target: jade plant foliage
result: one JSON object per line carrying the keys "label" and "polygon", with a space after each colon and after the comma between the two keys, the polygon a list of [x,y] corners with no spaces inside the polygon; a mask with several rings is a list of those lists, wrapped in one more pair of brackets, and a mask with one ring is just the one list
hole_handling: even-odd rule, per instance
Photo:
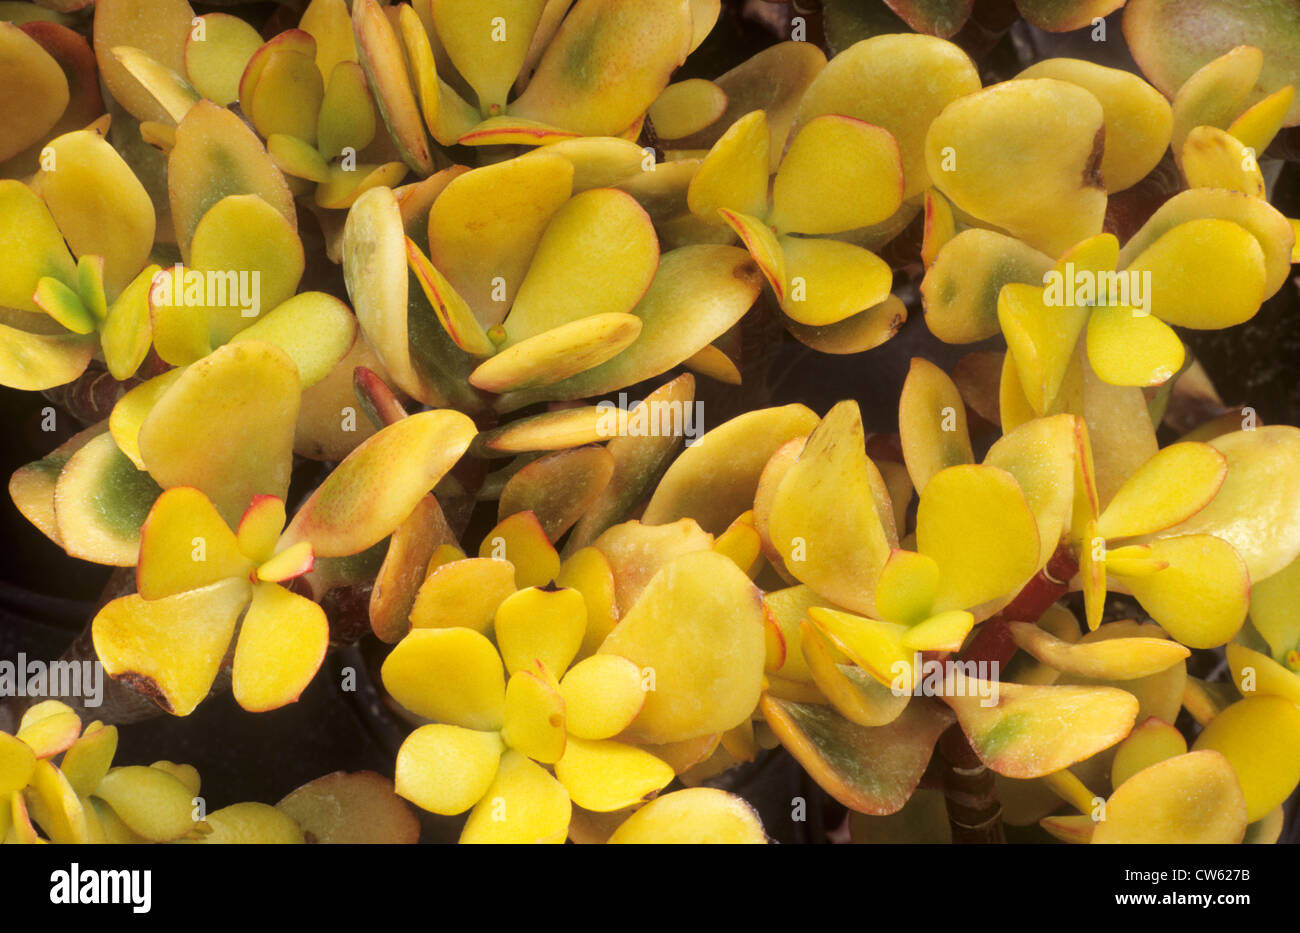
{"label": "jade plant foliage", "polygon": [[[1296,297],[1297,228],[1280,193],[1295,152],[1300,21],[1288,5],[1154,0],[1015,1],[987,19],[971,0],[743,4],[729,0],[321,0],[196,12],[186,0],[0,2],[0,385],[41,417],[42,440],[8,481],[16,511],[71,559],[103,566],[108,583],[68,656],[100,665],[110,681],[102,713],[61,695],[1,706],[0,842],[219,842],[744,843],[807,837],[802,797],[785,808],[748,786],[749,762],[798,769],[852,842],[1276,843],[1300,781],[1300,428],[1259,418],[1265,399],[1222,398],[1205,339],[1232,340]],[[289,706],[337,670],[332,651],[349,650],[393,739],[383,772],[334,770],[273,800],[210,808],[190,764],[115,762],[119,734],[146,713],[183,720],[227,691],[247,718]]]}

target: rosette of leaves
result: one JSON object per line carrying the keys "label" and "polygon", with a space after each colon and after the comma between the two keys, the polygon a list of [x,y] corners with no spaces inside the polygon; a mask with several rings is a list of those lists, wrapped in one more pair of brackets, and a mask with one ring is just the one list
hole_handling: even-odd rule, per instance
{"label": "rosette of leaves", "polygon": [[[922,288],[929,328],[945,342],[978,341],[1002,329],[1012,347],[1018,373],[1035,412],[1047,413],[1060,390],[1076,340],[1087,329],[1088,356],[1099,377],[1114,385],[1158,385],[1179,370],[1185,358],[1181,342],[1168,325],[1219,329],[1248,319],[1287,279],[1294,239],[1286,219],[1262,200],[1262,178],[1245,146],[1266,143],[1276,133],[1289,92],[1284,89],[1264,100],[1236,128],[1249,143],[1216,128],[1216,121],[1231,126],[1242,100],[1232,99],[1224,116],[1214,110],[1229,93],[1222,85],[1249,75],[1250,56],[1243,52],[1225,65],[1215,64],[1169,107],[1156,91],[1135,75],[1069,59],[1050,59],[1036,64],[1016,78],[951,104],[928,129],[926,147],[935,187],[927,196],[924,258],[929,266]],[[1165,201],[1122,248],[1100,230],[1110,194],[1130,188],[1150,173],[1171,141],[1193,188]],[[1115,296],[1106,304],[1096,299],[1098,283],[1136,279],[1150,273],[1148,304],[1136,315]],[[1032,198],[1012,204],[998,178],[1009,157],[1042,183]],[[1093,298],[1071,299],[1079,275],[1093,283]],[[1054,144],[1045,146],[1041,119],[1060,119],[1071,117],[1048,135]],[[977,122],[996,122],[1000,133],[990,135]],[[1028,203],[1055,205],[1052,210],[1024,210]]]}
{"label": "rosette of leaves", "polygon": [[[252,132],[229,111],[202,101],[183,119],[170,157],[169,193],[182,261],[163,271],[140,295],[146,330],[161,361],[173,367],[133,388],[117,402],[106,425],[94,426],[11,480],[11,493],[22,512],[73,556],[108,564],[133,566],[139,547],[139,528],[161,487],[194,486],[210,498],[229,525],[235,523],[255,495],[286,496],[295,448],[327,445],[341,457],[366,436],[362,431],[339,435],[339,411],[351,397],[349,365],[341,401],[335,379],[321,392],[310,392],[346,360],[355,359],[356,321],[345,304],[324,292],[297,292],[305,264],[292,201],[282,176]],[[254,286],[258,307],[243,307],[240,284]]]}
{"label": "rosette of leaves", "polygon": [[890,337],[899,324],[896,305],[887,303],[892,282],[890,265],[866,249],[829,236],[880,223],[892,217],[902,205],[903,176],[898,144],[888,131],[853,118],[828,114],[813,119],[797,133],[777,168],[769,197],[770,132],[764,112],[754,111],[733,124],[705,157],[691,182],[686,199],[694,215],[707,219],[719,217],[734,229],[763,272],[786,316],[807,327],[831,326],[870,309],[878,309],[880,341]]}
{"label": "rosette of leaves", "polygon": [[112,48],[113,55],[166,112],[169,122],[145,121],[140,128],[147,139],[167,151],[174,145],[175,129],[200,99],[226,106],[237,103],[297,193],[304,193],[308,183],[315,183],[313,204],[322,209],[347,209],[361,192],[375,185],[395,185],[408,171],[401,161],[367,162],[365,157],[380,150],[368,150],[375,137],[376,117],[371,95],[353,43],[351,18],[344,0],[316,0],[304,11],[299,28],[287,30],[263,43],[257,32],[241,18],[219,12],[196,17],[185,33],[183,49],[184,71],[179,75],[142,50],[126,44]]}
{"label": "rosette of leaves", "polygon": [[0,839],[4,843],[96,843],[142,844],[168,842],[240,843],[363,842],[415,842],[419,827],[409,809],[394,796],[391,782],[372,772],[330,774],[294,790],[274,807],[256,802],[237,803],[206,814],[202,804],[200,776],[193,766],[160,760],[148,766],[113,766],[119,737],[117,727],[94,721],[83,729],[77,713],[58,701],[43,701],[27,710],[15,736],[0,732]]}
{"label": "rosette of leaves", "polygon": [[439,145],[541,144],[581,136],[637,138],[646,110],[668,83],[672,73],[711,30],[720,10],[718,0],[577,0],[504,0],[492,3],[431,0],[385,8],[370,0],[362,0],[353,14],[359,55],[392,138],[408,164],[425,176],[435,168],[425,129]]}
{"label": "rosette of leaves", "polygon": [[[472,810],[460,841],[564,841],[576,819],[585,838],[597,813],[620,813],[645,801],[682,771],[711,754],[721,734],[748,722],[758,699],[765,648],[764,623],[757,592],[728,553],[728,545],[689,520],[653,527],[634,522],[615,525],[562,561],[532,511],[510,514],[484,537],[477,557],[464,556],[445,530],[422,543],[396,536],[372,603],[372,625],[388,641],[405,631],[383,666],[383,681],[395,700],[417,716],[435,721],[411,733],[398,756],[398,792],[427,810],[447,815]],[[408,619],[393,619],[391,602],[410,607]],[[440,513],[431,499],[426,520]],[[418,572],[400,574],[394,562]]]}
{"label": "rosette of leaves", "polygon": [[[452,405],[468,412],[510,412],[541,401],[566,401],[598,396],[658,375],[693,357],[736,324],[758,295],[758,274],[747,254],[733,247],[698,245],[661,253],[650,217],[629,194],[593,182],[581,154],[556,152],[559,145],[475,170],[450,169],[398,194],[382,187],[366,193],[351,209],[343,236],[343,273],[362,328],[399,390],[429,405]],[[548,413],[531,424],[535,436],[562,423],[582,430],[555,433],[573,438],[541,449],[554,449],[602,440],[596,429],[599,412],[592,406],[581,411]],[[498,450],[507,450],[504,440],[493,434]]]}
{"label": "rosette of leaves", "polygon": [[[917,786],[938,737],[956,717],[974,744],[978,737],[964,721],[970,705],[979,710],[984,687],[930,684],[926,690],[942,700],[910,696],[923,677],[912,661],[919,650],[961,651],[976,619],[986,619],[1025,589],[1054,554],[1069,525],[1074,467],[1072,418],[1047,419],[1022,426],[991,448],[982,465],[975,465],[959,435],[949,441],[942,429],[941,382],[930,365],[914,366],[902,403],[903,449],[912,483],[919,491],[914,550],[899,549],[900,523],[911,491],[906,485],[897,512],[882,478],[864,451],[860,423],[850,406],[834,409],[809,438],[803,453],[791,443],[766,466],[755,502],[756,519],[787,572],[806,586],[768,594],[767,601],[799,640],[787,639],[787,674],[769,688],[762,708],[770,726],[816,779],[838,799],[859,812],[882,815],[899,811]],[[1009,718],[998,729],[1017,765],[1048,774],[1113,744],[1132,726],[1134,708],[1121,694],[1082,688],[1058,693],[1046,687],[1024,690],[998,685],[998,711]],[[1065,741],[1054,729],[1064,707],[1077,709],[1076,727]],[[885,776],[874,761],[908,762]],[[850,563],[840,563],[836,552],[855,547]],[[934,406],[929,431],[917,421]],[[789,664],[792,641],[804,663]]]}
{"label": "rosette of leaves", "polygon": [[742,72],[734,85],[738,102],[754,101],[772,109],[740,117],[717,139],[714,128],[690,142],[715,142],[696,171],[686,159],[682,171],[688,174],[681,208],[716,224],[719,208],[754,256],[783,308],[785,326],[798,340],[819,351],[850,354],[874,347],[892,335],[907,317],[903,303],[889,294],[892,270],[872,252],[895,238],[916,216],[929,181],[924,151],[925,130],[947,104],[979,89],[979,76],[968,56],[952,43],[926,36],[892,34],[858,42],[822,66],[794,48],[782,54],[783,68],[803,91],[793,103]]}
{"label": "rosette of leaves", "polygon": [[329,627],[320,605],[282,585],[311,570],[316,557],[344,557],[362,552],[386,538],[464,452],[473,436],[472,422],[457,412],[412,414],[371,437],[345,458],[298,510],[286,528],[283,499],[269,495],[255,495],[234,531],[206,495],[197,489],[178,485],[159,495],[141,529],[136,593],[110,602],[96,615],[92,628],[96,652],[110,677],[120,678],[176,716],[188,715],[208,694],[234,643],[232,681],[235,699],[246,709],[263,712],[294,701],[319,669],[329,642]]}
{"label": "rosette of leaves", "polygon": [[0,280],[0,307],[4,308],[0,345],[0,382],[16,389],[39,390],[66,384],[82,374],[95,356],[101,356],[115,379],[124,380],[135,374],[151,348],[149,290],[157,265],[148,265],[154,244],[155,210],[146,190],[126,162],[101,135],[104,124],[60,135],[45,146],[44,167],[26,184],[16,180],[0,180],[0,237],[12,258]]}

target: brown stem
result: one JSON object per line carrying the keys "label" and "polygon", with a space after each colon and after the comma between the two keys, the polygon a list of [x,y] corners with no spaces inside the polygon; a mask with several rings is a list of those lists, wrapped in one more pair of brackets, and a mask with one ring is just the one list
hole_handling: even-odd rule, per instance
{"label": "brown stem", "polygon": [[[940,783],[943,789],[954,843],[1006,843],[1001,818],[1001,805],[997,798],[994,775],[981,761],[957,722],[946,731],[939,741]],[[1062,544],[1043,568],[1002,611],[982,623],[975,637],[961,655],[962,660],[996,664],[999,670],[1010,662],[1017,649],[1008,624],[1012,621],[1035,621],[1069,590],[1069,581],[1078,570],[1078,560],[1071,548]]]}
{"label": "brown stem", "polygon": [[959,724],[954,723],[939,739],[939,751],[944,763],[942,782],[952,835],[953,844],[1004,844],[1006,840],[1001,815],[1002,809],[996,794],[994,775],[980,760],[971,747]]}

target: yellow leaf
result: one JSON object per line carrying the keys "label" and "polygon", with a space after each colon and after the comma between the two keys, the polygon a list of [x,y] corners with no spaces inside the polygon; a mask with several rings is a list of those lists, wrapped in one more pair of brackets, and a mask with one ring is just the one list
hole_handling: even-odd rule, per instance
{"label": "yellow leaf", "polygon": [[716,788],[696,787],[677,791],[658,797],[628,817],[608,839],[609,844],[765,844],[767,840],[758,815],[744,799]]}
{"label": "yellow leaf", "polygon": [[498,733],[477,731],[452,725],[432,724],[419,727],[406,738],[398,752],[395,769],[395,792],[427,811],[444,815],[463,813],[481,799],[496,777],[504,746]]}
{"label": "yellow leaf", "polygon": [[687,203],[692,213],[705,220],[713,220],[719,209],[760,218],[766,217],[768,212],[769,144],[770,136],[765,113],[757,109],[737,120],[714,145],[691,180],[687,195]]}
{"label": "yellow leaf", "polygon": [[1158,532],[1184,521],[1197,513],[1216,496],[1228,472],[1227,460],[1211,445],[1195,443],[1178,443],[1162,449],[1127,479],[1098,519],[1097,533],[1109,540],[1119,539]]}
{"label": "yellow leaf", "polygon": [[95,617],[92,630],[96,652],[109,676],[124,680],[176,716],[187,716],[208,694],[233,635],[237,619],[250,600],[250,584],[244,579],[229,579],[206,587],[157,600],[145,600],[136,595],[119,598],[106,605]]}
{"label": "yellow leaf", "polygon": [[316,603],[274,583],[263,583],[255,587],[252,601],[242,621],[234,657],[232,678],[234,698],[244,709],[257,712],[275,709],[296,701],[316,673],[323,661],[329,640],[329,625],[324,612]]}
{"label": "yellow leaf", "polygon": [[562,785],[541,767],[516,751],[508,750],[502,755],[495,778],[471,813],[459,839],[462,844],[503,844],[562,843],[566,836],[572,811],[569,795]]}
{"label": "yellow leaf", "polygon": [[891,552],[872,487],[872,466],[865,453],[865,441],[858,405],[847,401],[836,404],[809,438],[801,455],[780,480],[768,519],[768,537],[792,575],[839,605],[868,614],[873,613],[876,578]]}
{"label": "yellow leaf", "polygon": [[1200,734],[1193,746],[1194,751],[1212,750],[1223,755],[1236,773],[1245,796],[1246,820],[1252,822],[1259,820],[1288,798],[1300,782],[1300,706],[1281,696],[1267,695],[1251,695],[1231,705],[1218,714]]}
{"label": "yellow leaf", "polygon": [[1140,844],[1239,843],[1244,836],[1247,820],[1245,801],[1232,767],[1222,754],[1199,750],[1161,761],[1135,774],[1118,787],[1106,802],[1106,818],[1097,823],[1091,841],[1098,844]]}
{"label": "yellow leaf", "polygon": [[1151,542],[1152,558],[1167,563],[1167,567],[1152,575],[1122,577],[1124,585],[1160,625],[1174,638],[1191,648],[1212,648],[1226,643],[1239,631],[1244,622],[1249,602],[1250,581],[1247,566],[1229,543],[1216,536],[1191,534],[1157,539]]}
{"label": "yellow leaf", "polygon": [[[168,490],[159,496],[141,529],[140,560],[137,571],[138,593],[147,600],[154,600],[196,589],[230,578],[246,577],[254,565],[253,560],[240,550],[236,536],[225,523],[209,499],[197,489],[182,486]],[[281,501],[270,496],[262,500]]]}
{"label": "yellow leaf", "polygon": [[672,781],[675,776],[673,768],[661,759],[638,747],[615,741],[595,741],[571,737],[565,748],[564,756],[555,764],[556,776],[568,792],[574,803],[588,810],[606,812],[624,809],[646,800]]}
{"label": "yellow leaf", "polygon": [[505,696],[505,677],[500,657],[491,642],[478,632],[463,628],[439,628],[435,629],[415,629],[403,638],[384,661],[381,671],[384,684],[395,700],[418,715],[471,729],[487,731],[500,729],[504,720]]}
{"label": "yellow leaf", "polygon": [[881,223],[895,213],[902,204],[904,185],[901,158],[897,141],[889,131],[851,117],[829,114],[816,117],[806,123],[792,140],[776,174],[770,223],[784,233],[830,234]]}
{"label": "yellow leaf", "polygon": [[656,574],[633,607],[600,646],[600,653],[623,656],[653,676],[653,690],[647,691],[645,706],[629,730],[640,740],[659,743],[679,741],[730,729],[751,715],[760,693],[765,653],[763,615],[757,589],[728,558],[707,550],[677,557]]}
{"label": "yellow leaf", "polygon": [[1035,686],[983,681],[950,671],[943,686],[943,701],[953,708],[973,749],[988,768],[1004,776],[1022,779],[1040,777],[1060,771],[1117,743],[1130,732],[1140,708],[1136,696],[1112,687],[1058,686]]}
{"label": "yellow leaf", "polygon": [[581,645],[586,625],[586,609],[582,594],[572,589],[528,587],[508,596],[496,609],[494,626],[497,644],[509,674],[531,668],[535,661],[540,661],[548,671],[563,672],[575,656]]}
{"label": "yellow leaf", "polygon": [[550,671],[539,661],[531,661],[528,666],[512,672],[506,687],[504,723],[501,734],[506,745],[536,761],[546,764],[556,763],[566,750],[566,704]]}
{"label": "yellow leaf", "polygon": [[939,566],[939,583],[933,610],[973,609],[991,600],[1011,599],[1040,567],[1038,526],[1022,491],[1011,474],[996,467],[971,465],[951,467],[933,475],[917,507],[917,551],[934,559]]}
{"label": "yellow leaf", "polygon": [[647,699],[640,668],[630,660],[611,654],[599,654],[581,661],[564,675],[559,688],[564,701],[567,731],[570,735],[582,739],[597,740],[611,738],[624,730],[639,714]]}

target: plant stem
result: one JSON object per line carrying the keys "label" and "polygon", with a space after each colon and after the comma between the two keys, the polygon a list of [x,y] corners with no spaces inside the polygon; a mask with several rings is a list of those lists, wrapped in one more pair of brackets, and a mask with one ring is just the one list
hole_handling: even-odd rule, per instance
{"label": "plant stem", "polygon": [[[953,724],[940,739],[937,750],[942,760],[941,779],[954,843],[1006,843],[1000,803],[997,799],[994,774],[983,764],[971,746],[959,724]],[[961,656],[962,660],[996,664],[998,671],[1009,663],[1017,648],[1008,625],[1011,621],[1035,622],[1047,609],[1068,592],[1070,580],[1078,570],[1077,557],[1067,545],[1062,544],[1039,573],[1031,579],[1004,609],[981,624],[979,631]]]}
{"label": "plant stem", "polygon": [[1035,622],[1052,605],[1069,592],[1069,581],[1078,571],[1077,557],[1069,547],[1062,544],[1039,573],[1026,584],[1012,602],[998,613],[981,624],[974,638],[961,655],[961,659],[996,663],[1000,669],[1009,663],[1017,648],[1007,623],[1013,621]]}
{"label": "plant stem", "polygon": [[1002,810],[996,792],[993,773],[982,763],[969,744],[959,724],[954,723],[939,739],[939,751],[945,763],[942,780],[952,836],[953,844],[1005,844],[1006,840],[1001,816]]}

